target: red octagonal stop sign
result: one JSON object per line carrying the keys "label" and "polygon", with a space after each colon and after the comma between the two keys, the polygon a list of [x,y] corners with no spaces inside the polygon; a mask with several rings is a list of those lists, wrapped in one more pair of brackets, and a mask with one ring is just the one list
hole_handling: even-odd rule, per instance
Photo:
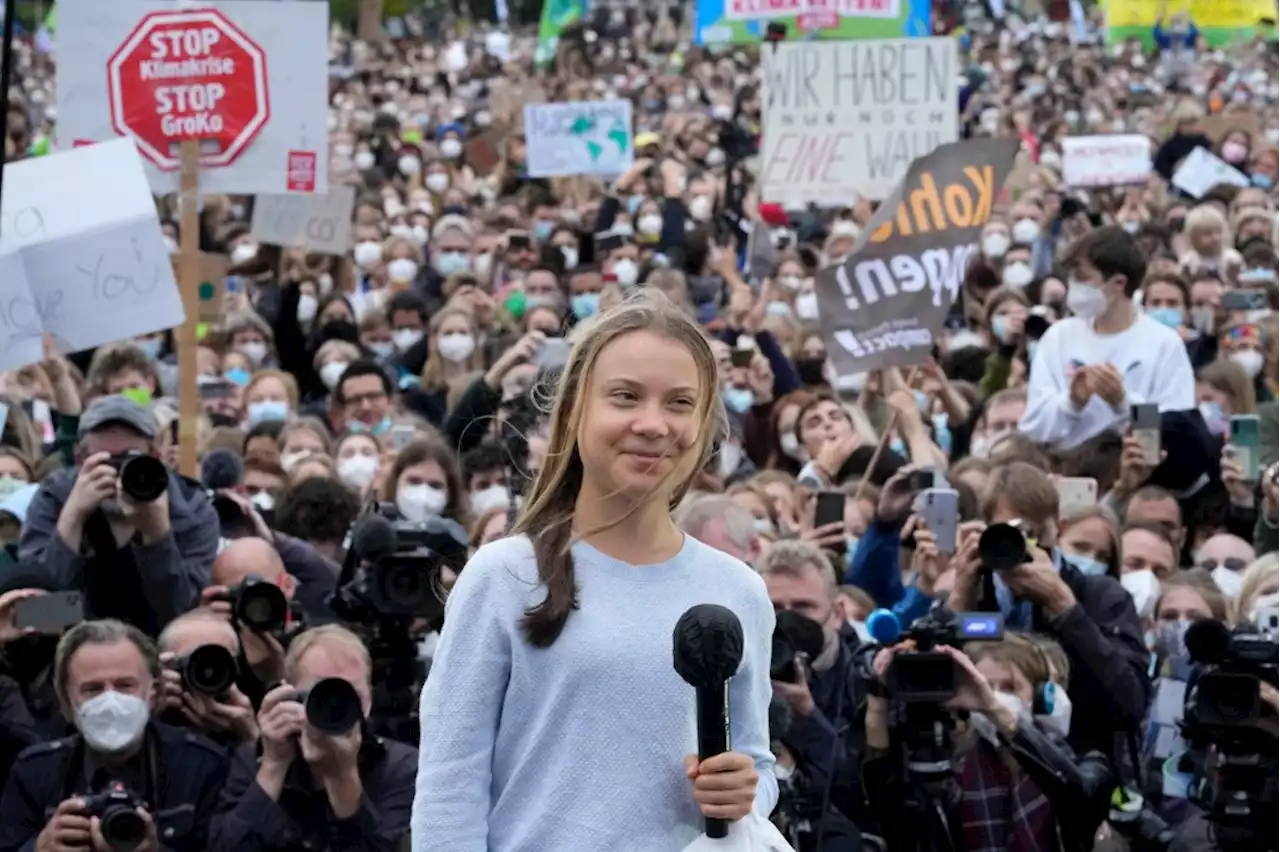
{"label": "red octagonal stop sign", "polygon": [[200,162],[204,166],[225,166],[233,162],[255,138],[270,116],[266,74],[266,58],[263,50],[240,29],[215,9],[156,11],[145,16],[107,62],[112,125],[117,133],[134,137],[141,153],[161,169],[175,169],[180,166],[177,143],[189,139],[202,140]]}

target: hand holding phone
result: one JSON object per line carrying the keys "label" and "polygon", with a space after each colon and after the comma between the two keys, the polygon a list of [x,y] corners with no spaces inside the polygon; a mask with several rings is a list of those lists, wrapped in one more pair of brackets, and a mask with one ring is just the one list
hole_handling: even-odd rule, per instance
{"label": "hand holding phone", "polygon": [[38,590],[19,590],[0,597],[0,614],[5,610],[5,599],[12,595],[20,595],[11,599],[13,628],[21,635],[25,633],[37,633],[56,636],[85,619],[83,597],[79,591],[66,591],[46,593]]}
{"label": "hand holding phone", "polygon": [[1232,450],[1232,460],[1239,464],[1243,472],[1243,479],[1252,482],[1258,480],[1260,463],[1259,454],[1260,434],[1259,417],[1255,414],[1232,415],[1229,425],[1229,444]]}
{"label": "hand holding phone", "polygon": [[1161,462],[1161,420],[1158,405],[1153,403],[1143,403],[1131,406],[1131,415],[1132,433],[1142,446],[1144,463],[1152,467],[1158,466]]}
{"label": "hand holding phone", "polygon": [[1060,477],[1055,481],[1059,499],[1059,518],[1069,518],[1097,505],[1097,481],[1090,477]]}
{"label": "hand holding phone", "polygon": [[953,555],[956,551],[959,518],[958,503],[958,493],[955,489],[930,487],[921,494],[919,513],[927,530],[934,536],[939,554]]}

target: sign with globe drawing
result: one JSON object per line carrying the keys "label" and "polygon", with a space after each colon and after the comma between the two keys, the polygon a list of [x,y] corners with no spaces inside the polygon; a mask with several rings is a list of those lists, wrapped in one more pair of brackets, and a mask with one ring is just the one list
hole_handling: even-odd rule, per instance
{"label": "sign with globe drawing", "polygon": [[529,177],[548,177],[582,175],[617,176],[628,170],[634,162],[634,152],[631,103],[626,100],[568,102],[525,105],[524,118],[527,148],[527,169]]}

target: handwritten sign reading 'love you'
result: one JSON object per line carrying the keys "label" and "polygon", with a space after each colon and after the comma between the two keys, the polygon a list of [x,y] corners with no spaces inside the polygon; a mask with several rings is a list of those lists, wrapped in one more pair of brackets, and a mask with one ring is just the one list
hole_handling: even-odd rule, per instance
{"label": "handwritten sign reading 'love you'", "polygon": [[51,334],[62,352],[75,352],[181,325],[186,316],[139,154],[131,140],[122,139],[12,164],[6,168],[0,219],[0,369],[13,369],[42,359],[42,335]]}

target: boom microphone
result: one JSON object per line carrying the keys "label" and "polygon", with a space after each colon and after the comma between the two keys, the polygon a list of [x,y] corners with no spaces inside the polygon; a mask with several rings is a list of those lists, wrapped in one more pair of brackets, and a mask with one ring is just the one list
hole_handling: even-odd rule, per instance
{"label": "boom microphone", "polygon": [[[744,639],[741,623],[737,616],[727,608],[712,604],[700,604],[689,609],[680,617],[673,631],[673,665],[678,674],[696,690],[698,753],[700,761],[729,750],[729,679],[735,675],[742,659]],[[724,819],[707,817],[705,821],[706,836],[715,839],[727,837],[729,823]]]}

